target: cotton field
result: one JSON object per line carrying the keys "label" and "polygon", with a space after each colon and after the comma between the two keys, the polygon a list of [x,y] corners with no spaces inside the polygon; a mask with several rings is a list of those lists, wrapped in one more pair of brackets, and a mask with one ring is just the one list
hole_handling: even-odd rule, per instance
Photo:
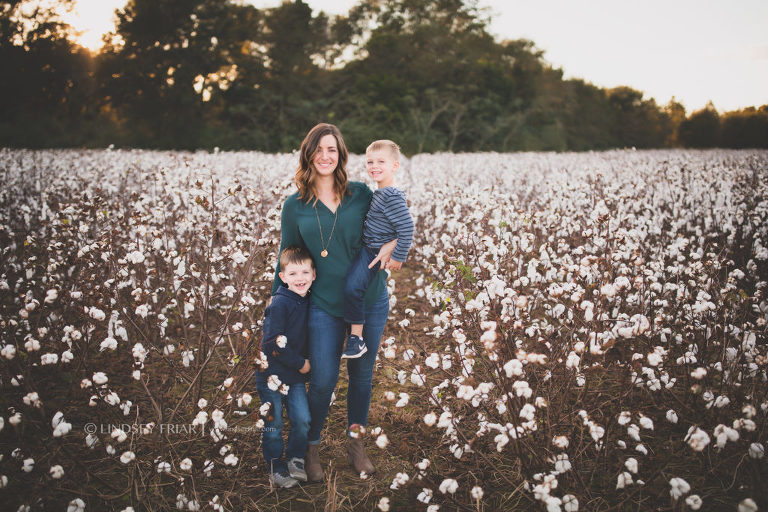
{"label": "cotton field", "polygon": [[[407,194],[418,232],[404,269],[390,276],[390,319],[380,349],[366,443],[378,470],[374,476],[352,474],[339,446],[346,416],[344,372],[321,448],[328,482],[277,492],[266,479],[259,437],[263,414],[251,376],[260,359],[261,319],[274,274],[282,200],[291,193],[298,154],[0,150],[0,262],[0,498],[9,510],[283,510],[325,508],[332,510],[768,510],[766,440],[768,405],[768,298],[768,151],[621,151],[575,154],[421,154],[403,162],[397,180]],[[362,156],[352,156],[349,165],[351,179],[364,180]]]}

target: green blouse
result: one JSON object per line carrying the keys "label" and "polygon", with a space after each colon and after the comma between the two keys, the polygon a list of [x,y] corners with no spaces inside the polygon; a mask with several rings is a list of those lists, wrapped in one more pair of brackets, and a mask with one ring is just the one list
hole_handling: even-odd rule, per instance
{"label": "green blouse", "polygon": [[[364,219],[369,207],[374,192],[363,182],[348,182],[348,189],[351,194],[344,197],[337,210],[336,226],[334,230],[334,214],[319,200],[314,208],[311,203],[304,203],[296,192],[286,199],[283,205],[281,217],[281,235],[280,252],[287,246],[295,245],[307,248],[314,259],[317,277],[311,288],[312,302],[331,315],[344,318],[344,296],[343,292],[347,269],[362,247],[362,235]],[[372,305],[381,295],[386,285],[386,273],[379,271],[367,289],[365,297],[367,305]],[[278,274],[280,270],[278,262],[272,289],[273,296],[283,283]],[[322,236],[328,255],[324,258],[320,255],[323,249],[318,221],[322,227]]]}

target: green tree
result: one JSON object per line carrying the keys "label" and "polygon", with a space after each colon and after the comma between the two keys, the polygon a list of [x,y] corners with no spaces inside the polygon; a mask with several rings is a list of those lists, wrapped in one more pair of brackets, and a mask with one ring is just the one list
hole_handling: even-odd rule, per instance
{"label": "green tree", "polygon": [[[223,108],[221,94],[237,80],[240,72],[238,63],[243,64],[242,52],[249,46],[236,36],[243,36],[242,20],[252,20],[251,8],[236,6],[227,1],[211,0],[131,0],[119,13],[115,38],[104,49],[99,68],[101,81],[104,85],[103,94],[126,122],[128,132],[137,136],[130,143],[147,146],[195,148],[205,145],[206,131],[218,126],[216,120]],[[246,72],[258,74],[258,64],[244,67]],[[248,57],[259,59],[259,54],[249,53]]]}
{"label": "green tree", "polygon": [[758,109],[752,107],[741,110],[729,112],[725,113],[720,119],[721,131],[721,142],[724,147],[735,148],[768,148],[768,105],[764,105]]}
{"label": "green tree", "polygon": [[720,123],[720,117],[711,101],[705,108],[692,113],[691,116],[681,123],[678,130],[678,139],[685,147],[702,148],[707,148],[716,147],[719,141]]}
{"label": "green tree", "polygon": [[93,93],[92,60],[89,52],[67,39],[73,29],[61,20],[60,12],[71,0],[56,5],[22,0],[0,1],[0,67],[3,71],[3,78],[0,82],[0,110],[4,113],[0,125],[0,144],[21,146],[40,146],[79,143],[78,139],[68,139],[73,135],[66,126],[78,123],[87,108]]}
{"label": "green tree", "polygon": [[686,118],[686,111],[684,106],[673,97],[663,109],[663,110],[668,120],[668,126],[667,131],[668,135],[665,144],[668,147],[676,147],[681,144],[678,138],[679,127]]}
{"label": "green tree", "polygon": [[607,96],[609,103],[613,108],[615,117],[613,125],[616,135],[618,145],[628,147],[647,148],[660,147],[668,136],[669,126],[664,114],[658,107],[653,99],[643,100],[643,92],[624,86],[608,89]]}

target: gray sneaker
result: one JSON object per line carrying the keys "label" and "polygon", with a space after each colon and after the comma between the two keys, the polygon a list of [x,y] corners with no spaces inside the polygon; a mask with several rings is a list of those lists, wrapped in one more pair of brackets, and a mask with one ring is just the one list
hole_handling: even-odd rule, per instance
{"label": "gray sneaker", "polygon": [[291,477],[298,481],[307,482],[307,474],[305,470],[304,463],[304,459],[300,458],[294,457],[287,462],[287,466]]}
{"label": "gray sneaker", "polygon": [[277,487],[282,488],[290,488],[295,486],[298,484],[298,480],[295,479],[288,475],[276,472],[272,472],[274,473],[270,473],[269,480],[270,478],[270,483]]}

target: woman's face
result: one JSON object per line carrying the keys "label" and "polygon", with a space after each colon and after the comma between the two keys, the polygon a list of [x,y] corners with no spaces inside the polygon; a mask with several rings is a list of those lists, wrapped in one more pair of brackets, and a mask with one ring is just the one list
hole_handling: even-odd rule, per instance
{"label": "woman's face", "polygon": [[332,134],[327,134],[321,138],[313,158],[313,165],[318,174],[322,176],[329,176],[333,174],[338,164],[338,147],[336,139]]}

